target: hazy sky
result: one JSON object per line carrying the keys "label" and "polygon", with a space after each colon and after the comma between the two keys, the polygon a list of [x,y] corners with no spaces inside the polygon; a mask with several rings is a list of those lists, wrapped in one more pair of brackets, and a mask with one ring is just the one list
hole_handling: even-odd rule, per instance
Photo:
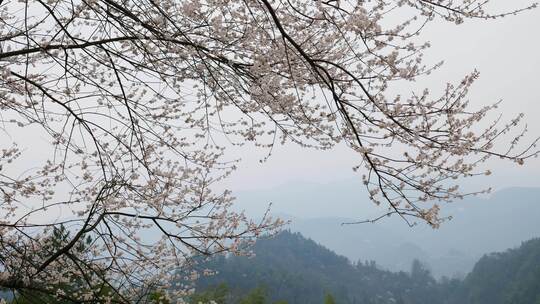
{"label": "hazy sky", "polygon": [[[444,59],[445,64],[434,73],[419,80],[415,91],[420,91],[427,86],[435,95],[443,90],[447,82],[458,82],[467,74],[476,69],[480,71],[480,77],[470,92],[471,105],[476,108],[502,100],[504,100],[498,110],[507,121],[523,111],[526,115],[525,119],[530,132],[524,142],[529,142],[540,135],[540,76],[540,8],[517,15],[495,20],[469,20],[459,26],[443,22],[433,23],[423,31],[422,39],[431,41],[432,47],[425,52],[425,64],[434,64]],[[293,144],[283,146],[277,145],[274,149],[272,157],[266,162],[262,164],[258,161],[266,155],[266,151],[253,149],[247,145],[237,156],[234,152],[226,155],[231,158],[240,157],[244,160],[239,165],[239,169],[218,188],[231,188],[235,193],[279,189],[284,185],[309,182],[334,185],[342,183],[349,185],[354,178],[358,181],[358,193],[364,189],[360,182],[360,174],[354,174],[351,168],[361,161],[360,157],[343,146],[339,146],[331,151],[318,151],[301,148]],[[493,159],[490,165],[493,175],[466,180],[463,186],[469,189],[482,189],[492,186],[496,189],[517,186],[531,186],[540,187],[540,159],[529,160],[523,167],[511,162]],[[502,0],[494,0],[493,12],[501,12],[514,7],[523,7],[532,2],[523,0],[506,1]],[[291,206],[288,210],[285,205],[280,211],[289,211],[296,210],[305,214],[313,211],[311,215],[320,214],[337,208],[327,205],[327,201],[321,201],[321,210],[306,210],[304,205]],[[27,149],[24,155],[26,159],[36,161],[44,157],[41,149]],[[34,129],[28,127],[18,132],[18,136],[34,138]],[[350,215],[351,209],[347,203],[342,203],[339,213],[333,215]],[[264,198],[254,201],[259,204],[258,209],[270,200]],[[49,147],[49,138],[39,138],[38,142]],[[294,197],[283,197],[285,202],[294,201]],[[348,196],[361,196],[350,191]],[[367,197],[363,196],[359,200],[367,201]]]}
{"label": "hazy sky", "polygon": [[[435,63],[443,59],[445,64],[436,72],[418,82],[418,88],[429,87],[432,92],[440,92],[447,82],[457,82],[465,75],[476,68],[481,72],[480,77],[470,92],[471,106],[476,107],[503,100],[498,110],[508,120],[523,111],[530,131],[527,138],[529,142],[540,134],[540,59],[540,8],[520,14],[496,20],[482,21],[468,21],[459,26],[440,22],[425,29],[422,37],[432,42],[432,46],[426,53],[426,63]],[[358,163],[358,156],[350,152],[344,147],[338,147],[332,151],[322,152],[304,149],[291,145],[277,146],[270,160],[262,164],[258,162],[264,153],[256,153],[251,149],[245,149],[242,155],[243,160],[239,169],[227,183],[230,188],[241,191],[273,188],[279,185],[300,181],[326,183],[344,180],[354,177],[351,167]],[[490,165],[494,172],[492,176],[468,180],[466,185],[493,186],[497,189],[513,186],[540,186],[540,159],[531,160],[521,167],[514,163],[493,159]],[[510,1],[496,0],[492,6],[493,12],[501,12],[507,8],[524,6],[532,2],[519,0]]]}

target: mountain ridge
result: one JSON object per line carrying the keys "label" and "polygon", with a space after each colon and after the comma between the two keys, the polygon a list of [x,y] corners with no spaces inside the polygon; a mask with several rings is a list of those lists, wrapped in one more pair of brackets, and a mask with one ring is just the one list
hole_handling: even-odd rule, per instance
{"label": "mountain ridge", "polygon": [[[325,294],[332,294],[337,303],[344,304],[513,304],[540,304],[540,238],[532,239],[523,243],[518,247],[501,252],[486,254],[475,265],[472,272],[467,275],[464,280],[444,278],[436,280],[421,261],[414,260],[407,272],[391,272],[380,268],[372,261],[352,262],[299,233],[286,230],[273,238],[259,240],[253,247],[255,255],[251,257],[221,256],[201,265],[201,267],[217,270],[217,275],[201,278],[197,283],[198,291],[206,290],[225,282],[231,287],[231,296],[229,303],[235,303],[234,299],[257,288],[265,288],[271,301],[284,300],[290,304],[319,303]],[[494,297],[501,300],[493,301]],[[509,272],[514,274],[508,277]]]}

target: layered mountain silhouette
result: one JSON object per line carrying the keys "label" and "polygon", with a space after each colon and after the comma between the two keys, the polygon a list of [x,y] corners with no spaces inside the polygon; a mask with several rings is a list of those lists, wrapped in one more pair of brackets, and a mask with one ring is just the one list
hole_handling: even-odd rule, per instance
{"label": "layered mountain silhouette", "polygon": [[437,281],[432,275],[429,270],[421,261],[415,260],[409,266],[409,271],[393,272],[381,269],[374,261],[352,263],[346,258],[335,253],[298,233],[285,231],[273,238],[259,240],[253,247],[254,255],[250,257],[226,256],[216,257],[199,266],[217,271],[215,275],[201,278],[197,283],[197,290],[202,291],[224,284],[228,284],[231,294],[226,303],[230,303],[257,288],[264,288],[269,296],[269,303],[280,300],[290,304],[311,303],[320,303],[326,294],[332,294],[337,303],[373,304],[378,303],[425,304],[535,304],[540,303],[540,239],[532,239],[522,244],[520,248],[485,255],[479,260],[464,280],[443,278]]}

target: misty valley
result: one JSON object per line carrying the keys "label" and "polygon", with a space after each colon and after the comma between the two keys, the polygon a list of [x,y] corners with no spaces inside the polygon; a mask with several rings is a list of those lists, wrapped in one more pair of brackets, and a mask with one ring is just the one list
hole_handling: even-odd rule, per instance
{"label": "misty valley", "polygon": [[[197,291],[188,303],[196,303],[214,300],[218,303],[313,303],[374,304],[378,303],[443,304],[533,304],[540,303],[540,207],[540,188],[508,188],[495,192],[488,197],[474,197],[456,202],[447,209],[448,214],[455,214],[454,218],[437,230],[420,226],[409,228],[398,218],[389,218],[373,224],[341,225],[353,219],[332,215],[332,210],[316,209],[329,204],[320,203],[333,199],[345,201],[354,196],[354,183],[341,182],[332,184],[289,184],[266,192],[248,193],[239,196],[240,203],[252,200],[264,200],[282,202],[284,206],[293,204],[302,210],[310,209],[313,216],[308,218],[280,213],[280,216],[291,221],[288,230],[271,239],[260,240],[254,245],[252,257],[219,257],[201,264],[200,268],[216,271],[210,276],[199,278],[195,286]],[[281,212],[279,203],[275,208]]]}
{"label": "misty valley", "polygon": [[484,256],[475,264],[473,270],[462,279],[445,277],[435,279],[428,268],[418,260],[414,260],[409,271],[393,272],[381,269],[374,261],[357,262],[353,263],[298,233],[286,231],[271,239],[261,240],[254,246],[254,257],[238,257],[234,256],[217,258],[201,265],[217,271],[214,275],[200,278],[197,282],[197,292],[189,299],[188,304],[209,303],[212,299],[217,303],[231,303],[254,304],[273,303],[308,304],[312,303],[375,304],[466,304],[540,303],[540,239],[534,239],[524,242],[520,247],[499,253],[491,253]]}
{"label": "misty valley", "polygon": [[[471,199],[455,206],[450,212],[458,213],[459,217],[447,223],[439,230],[420,227],[408,227],[398,220],[390,219],[373,224],[341,225],[349,219],[336,217],[301,219],[289,216],[290,224],[276,235],[261,237],[253,244],[245,244],[247,254],[239,256],[232,254],[194,257],[193,272],[183,273],[181,267],[177,271],[177,277],[184,278],[171,282],[171,288],[190,290],[184,296],[174,299],[165,297],[163,291],[152,290],[149,297],[142,299],[142,303],[233,304],[307,304],[317,303],[330,304],[540,304],[540,226],[536,220],[540,212],[540,188],[509,188],[495,193],[489,197]],[[0,297],[13,304],[69,303],[44,294],[37,289],[25,293],[24,298],[6,290],[0,292]],[[313,195],[324,200],[324,187],[312,187],[310,192],[307,185],[288,185],[304,193],[310,193],[307,197],[297,196],[299,203],[303,200],[312,201]],[[80,278],[53,286],[68,294],[78,289],[83,283]],[[55,241],[59,244],[70,237],[67,228],[53,233]],[[511,201],[512,213],[505,209]],[[86,251],[85,244],[75,250]],[[106,294],[108,289],[103,287],[100,292]],[[271,193],[284,193],[285,189]],[[344,187],[340,193],[348,193]]]}

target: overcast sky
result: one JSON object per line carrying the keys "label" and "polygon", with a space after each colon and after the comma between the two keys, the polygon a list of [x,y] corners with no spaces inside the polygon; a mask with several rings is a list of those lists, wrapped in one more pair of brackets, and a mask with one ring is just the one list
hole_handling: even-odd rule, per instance
{"label": "overcast sky", "polygon": [[[465,75],[477,68],[480,72],[480,78],[470,92],[471,105],[479,107],[500,100],[504,100],[498,110],[508,120],[523,111],[530,131],[527,138],[529,142],[540,135],[540,48],[540,8],[520,14],[496,20],[482,21],[469,21],[459,26],[443,23],[432,24],[424,30],[423,37],[432,42],[432,48],[426,52],[426,63],[435,63],[443,59],[445,63],[439,70],[418,83],[418,88],[427,87],[434,92],[440,91],[447,82],[457,82]],[[328,183],[337,182],[355,177],[351,169],[358,161],[358,156],[350,152],[344,147],[338,147],[332,151],[321,152],[303,149],[290,144],[285,146],[277,146],[270,160],[262,164],[258,163],[263,153],[258,154],[247,148],[242,154],[243,161],[239,169],[228,182],[229,188],[239,191],[266,189],[293,182],[307,182]],[[489,185],[497,189],[516,186],[540,186],[540,159],[531,160],[520,166],[510,162],[493,159],[490,165],[494,172],[493,176],[477,178],[466,184],[482,187]],[[495,0],[492,6],[494,12],[499,12],[511,7],[524,6],[531,1],[511,1]]]}
{"label": "overcast sky", "polygon": [[[434,73],[418,81],[417,93],[427,86],[435,94],[442,91],[447,82],[458,82],[467,74],[476,69],[480,71],[480,77],[470,92],[471,106],[475,108],[503,100],[498,110],[506,120],[510,120],[520,112],[524,112],[529,131],[525,142],[530,142],[540,135],[540,51],[540,8],[517,15],[495,20],[469,20],[459,26],[443,22],[431,23],[423,32],[423,39],[431,41],[432,47],[426,51],[425,64],[434,64],[444,59],[445,64]],[[342,182],[348,185],[355,178],[358,182],[358,187],[364,189],[360,182],[360,174],[354,174],[351,168],[361,162],[360,157],[343,146],[339,146],[331,151],[313,151],[290,144],[283,146],[276,146],[270,159],[262,164],[258,161],[265,156],[265,152],[247,147],[242,150],[239,155],[226,154],[232,158],[239,157],[243,159],[237,171],[218,188],[230,188],[236,193],[277,189],[281,189],[281,186],[307,182],[336,185]],[[540,187],[540,159],[533,159],[520,166],[515,163],[493,159],[490,165],[493,175],[467,180],[462,186],[468,190],[483,189],[491,186],[497,189],[519,186]],[[521,0],[506,1],[502,0],[495,0],[491,10],[496,13],[516,7],[523,7],[532,2]],[[43,157],[41,149],[29,149],[24,153],[27,159],[35,160]],[[17,135],[32,137],[33,129],[27,128]],[[344,204],[339,214],[348,216],[350,209]],[[289,208],[304,212],[305,208],[299,205]],[[44,146],[48,146],[48,139],[39,139]],[[262,198],[260,203],[262,207],[269,200]],[[329,206],[324,213],[336,206]],[[287,212],[285,206],[281,211]]]}

